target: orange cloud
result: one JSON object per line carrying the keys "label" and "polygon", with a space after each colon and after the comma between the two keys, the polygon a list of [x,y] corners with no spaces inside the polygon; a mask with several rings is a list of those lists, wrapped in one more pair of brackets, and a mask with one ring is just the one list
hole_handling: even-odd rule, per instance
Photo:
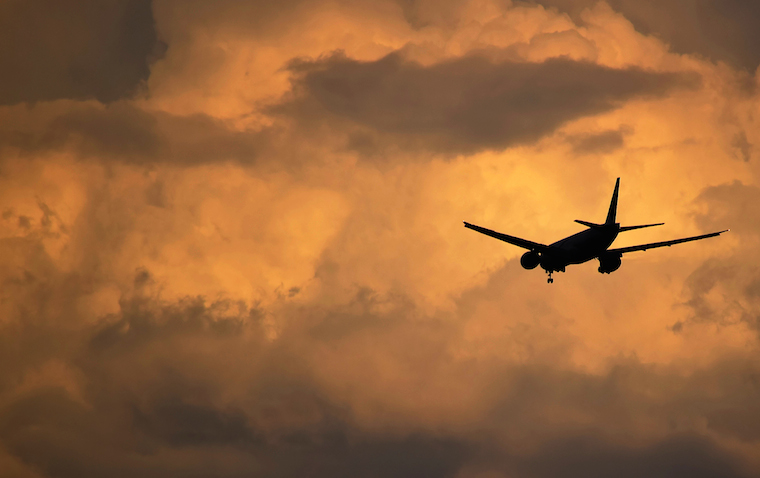
{"label": "orange cloud", "polygon": [[[42,27],[24,33],[40,42],[16,47],[24,62],[0,51],[13,85],[34,84],[6,94],[0,115],[0,468],[10,476],[422,476],[495,477],[691,475],[754,477],[760,461],[757,437],[757,212],[757,79],[731,62],[718,62],[687,34],[697,17],[683,16],[666,32],[650,11],[627,2],[500,2],[209,2],[157,0],[119,3],[145,15],[82,4],[88,15],[105,15],[143,46],[166,44],[166,52],[136,48],[130,62],[111,64],[111,44],[90,30],[55,49]],[[621,269],[608,276],[597,273],[595,263],[570,267],[549,286],[541,273],[519,267],[522,250],[462,228],[464,220],[540,242],[551,242],[579,230],[573,219],[598,220],[604,216],[614,179],[621,176],[619,219],[626,224],[665,221],[664,227],[627,233],[617,244],[634,244],[732,228],[718,239],[626,255]],[[40,5],[3,8],[38,19],[29,25],[55,25]],[[96,88],[57,73],[81,64],[94,71]],[[113,70],[125,72],[125,84],[107,82]],[[737,47],[734,58],[752,59]]]}

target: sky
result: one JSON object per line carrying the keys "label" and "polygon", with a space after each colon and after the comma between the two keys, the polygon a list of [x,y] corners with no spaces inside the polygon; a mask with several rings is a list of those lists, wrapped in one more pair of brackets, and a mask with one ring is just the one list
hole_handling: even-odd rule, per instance
{"label": "sky", "polygon": [[[259,0],[0,0],[0,476],[11,478],[96,477],[448,477],[453,478],[760,477],[760,135],[760,3],[735,0],[534,0]],[[624,225],[664,222],[664,226],[624,233],[616,247],[732,229],[718,238],[625,255],[619,271],[600,275],[597,261],[570,267],[549,286],[543,271],[521,269],[521,249],[463,228],[462,220],[545,244],[582,230],[573,220],[603,221],[617,177],[621,178],[618,220]]]}

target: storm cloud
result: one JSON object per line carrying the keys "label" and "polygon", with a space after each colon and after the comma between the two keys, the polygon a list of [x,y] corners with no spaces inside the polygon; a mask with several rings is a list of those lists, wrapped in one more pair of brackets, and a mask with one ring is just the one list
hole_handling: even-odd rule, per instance
{"label": "storm cloud", "polygon": [[[373,62],[360,62],[338,55],[322,61],[294,63],[291,68],[297,75],[296,91],[304,96],[297,101],[316,103],[328,113],[340,118],[346,118],[379,134],[385,140],[438,151],[465,153],[486,149],[502,149],[513,145],[535,141],[574,119],[608,111],[633,98],[659,97],[677,88],[695,87],[699,81],[697,75],[649,72],[636,68],[619,70],[565,59],[551,59],[541,63],[494,61],[475,55],[426,66],[404,59],[402,55],[395,53]],[[316,119],[318,109],[309,119]],[[286,110],[299,106],[289,105]]]}
{"label": "storm cloud", "polygon": [[133,95],[150,74],[149,63],[161,57],[166,47],[159,40],[156,33],[150,0],[66,1],[33,0],[4,2],[0,7],[0,64],[4,65],[0,72],[0,104],[43,101],[63,98],[78,99],[95,98],[106,103]]}

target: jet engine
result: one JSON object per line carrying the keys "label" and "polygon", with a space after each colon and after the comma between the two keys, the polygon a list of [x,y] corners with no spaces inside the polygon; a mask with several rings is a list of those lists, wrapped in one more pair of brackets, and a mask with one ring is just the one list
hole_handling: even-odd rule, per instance
{"label": "jet engine", "polygon": [[600,264],[598,270],[601,273],[606,273],[608,274],[615,271],[620,268],[622,262],[621,260],[622,254],[610,253],[606,253],[601,255],[598,259]]}
{"label": "jet engine", "polygon": [[540,256],[536,252],[531,251],[527,252],[521,257],[520,262],[523,268],[528,269],[534,269],[539,265],[540,261]]}
{"label": "jet engine", "polygon": [[520,265],[523,266],[523,269],[535,269],[541,261],[541,257],[536,253],[532,251],[527,251],[520,259]]}

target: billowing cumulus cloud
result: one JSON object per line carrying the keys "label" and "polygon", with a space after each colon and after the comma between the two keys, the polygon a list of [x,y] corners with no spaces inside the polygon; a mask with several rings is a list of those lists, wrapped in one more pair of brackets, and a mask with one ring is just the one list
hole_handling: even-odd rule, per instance
{"label": "billowing cumulus cloud", "polygon": [[[546,478],[585,476],[760,476],[758,381],[758,177],[758,104],[750,53],[724,38],[720,56],[690,37],[703,15],[651,15],[686,9],[685,3],[580,2],[577,11],[560,2],[186,2],[158,1],[55,4],[4,2],[2,23],[36,27],[5,32],[0,72],[10,82],[0,109],[0,476],[22,477],[171,476]],[[624,255],[621,270],[602,276],[595,262],[570,267],[549,286],[541,272],[520,267],[522,250],[462,228],[463,220],[547,244],[581,229],[572,219],[602,220],[615,179],[622,176],[618,217],[624,225],[665,222],[665,226],[622,233],[616,244],[622,246],[732,228],[720,238]],[[743,31],[731,3],[694,2]],[[89,80],[65,74],[81,67]]]}
{"label": "billowing cumulus cloud", "polygon": [[[609,0],[609,5],[630,20],[635,28],[645,34],[659,37],[677,51],[683,53],[696,53],[716,61],[724,61],[752,72],[760,65],[760,55],[757,50],[760,43],[760,34],[755,26],[760,19],[760,7],[757,3],[738,0],[678,0],[666,2],[659,2],[652,0]],[[595,0],[535,0],[535,3],[558,9],[580,19],[584,10],[599,3]]]}

